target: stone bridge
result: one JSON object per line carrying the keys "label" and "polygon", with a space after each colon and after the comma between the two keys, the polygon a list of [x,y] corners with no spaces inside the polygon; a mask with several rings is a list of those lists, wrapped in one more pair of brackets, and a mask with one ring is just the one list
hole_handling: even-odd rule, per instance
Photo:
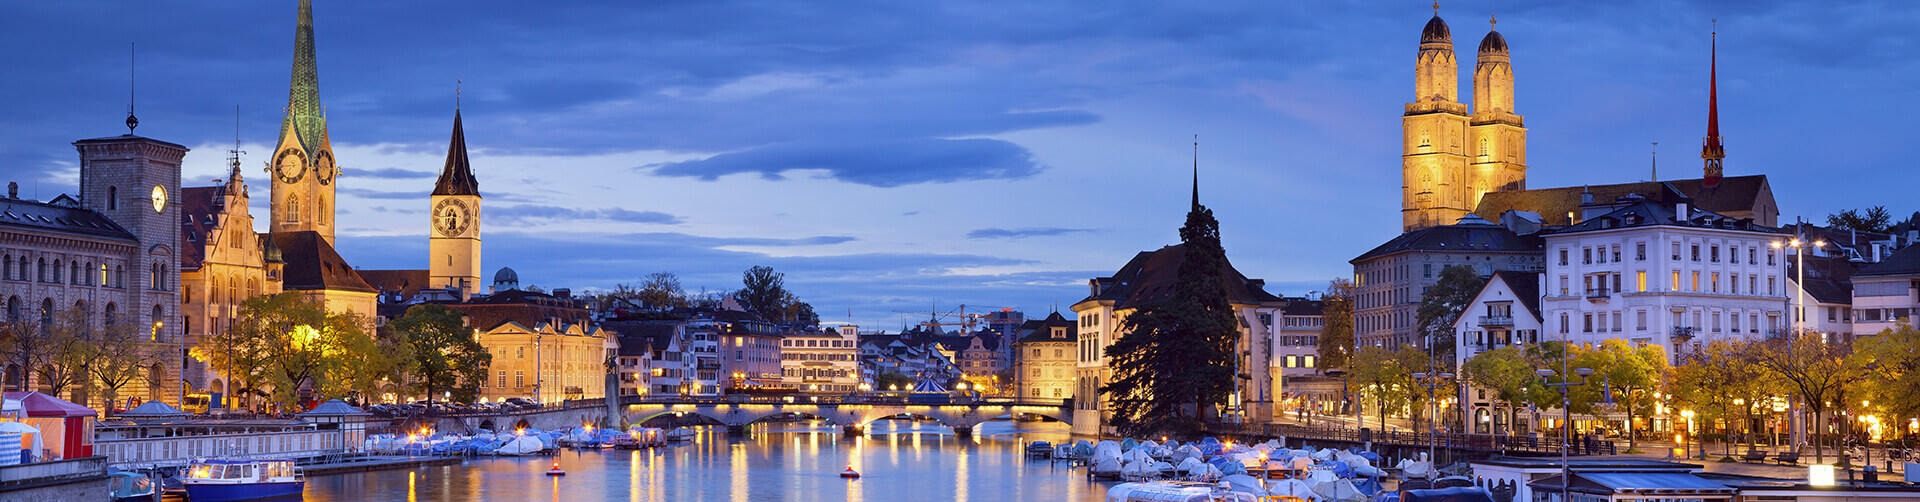
{"label": "stone bridge", "polygon": [[894,397],[858,396],[817,396],[761,397],[730,396],[718,398],[629,398],[625,404],[625,417],[629,423],[640,423],[652,418],[671,414],[704,416],[725,424],[733,431],[743,431],[753,423],[790,414],[816,418],[842,426],[847,433],[859,433],[871,421],[899,416],[929,419],[952,428],[959,435],[970,434],[974,427],[989,420],[1013,418],[1017,415],[1034,415],[1048,417],[1071,425],[1072,411],[1058,401],[1047,402],[1006,399],[954,399],[939,403],[922,403]]}
{"label": "stone bridge", "polygon": [[[899,416],[929,419],[952,428],[959,435],[970,434],[974,427],[989,420],[1013,418],[1017,415],[1037,415],[1055,419],[1071,425],[1073,417],[1072,409],[1058,400],[970,399],[960,398],[938,403],[910,402],[906,399],[892,396],[736,396],[650,397],[629,396],[617,404],[601,400],[573,401],[549,408],[490,415],[465,415],[440,418],[436,425],[437,431],[460,432],[487,429],[498,431],[525,428],[552,430],[591,424],[597,427],[617,427],[639,423],[665,415],[699,415],[727,425],[730,431],[742,432],[753,423],[790,414],[816,418],[842,426],[848,434],[860,433],[871,421]],[[617,419],[609,419],[615,406],[624,408]]]}

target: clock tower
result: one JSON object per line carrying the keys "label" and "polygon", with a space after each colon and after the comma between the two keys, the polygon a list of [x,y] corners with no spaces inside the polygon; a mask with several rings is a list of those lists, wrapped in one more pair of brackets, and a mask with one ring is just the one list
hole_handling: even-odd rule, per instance
{"label": "clock tower", "polygon": [[480,288],[481,258],[480,221],[481,199],[469,163],[460,113],[457,109],[446,162],[431,197],[430,208],[429,287],[436,288],[454,287],[460,289],[462,299],[470,298]]}
{"label": "clock tower", "polygon": [[335,236],[335,178],[338,170],[331,149],[324,112],[319,103],[311,5],[310,0],[300,0],[296,33],[296,52],[293,65],[289,99],[277,145],[268,161],[268,168],[271,178],[271,219],[268,232],[315,231],[331,246]]}

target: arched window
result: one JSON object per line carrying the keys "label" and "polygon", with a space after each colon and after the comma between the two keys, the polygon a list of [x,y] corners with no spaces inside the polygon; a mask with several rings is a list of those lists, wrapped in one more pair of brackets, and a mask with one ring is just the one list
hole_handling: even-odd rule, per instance
{"label": "arched window", "polygon": [[116,265],[114,269],[113,286],[117,288],[125,288],[124,284],[125,274],[124,265]]}
{"label": "arched window", "polygon": [[47,278],[47,266],[45,258],[41,258],[37,260],[36,282],[46,282]]}
{"label": "arched window", "polygon": [[117,209],[117,187],[113,186],[109,186],[107,196],[107,210],[113,210]]}
{"label": "arched window", "polygon": [[84,269],[77,270],[74,274],[75,280],[81,282],[85,285],[91,286],[94,285],[90,272],[93,268],[93,264],[89,260],[86,264]]}
{"label": "arched window", "polygon": [[81,264],[77,261],[69,262],[69,268],[68,281],[73,284],[79,284],[83,282],[83,274],[81,270]]}
{"label": "arched window", "polygon": [[108,286],[111,284],[109,280],[109,271],[107,266],[105,263],[101,263],[98,268],[98,285],[103,286]]}
{"label": "arched window", "polygon": [[230,276],[228,279],[228,286],[229,300],[236,306],[244,301],[245,297],[240,295],[238,276]]}
{"label": "arched window", "polygon": [[104,326],[114,326],[117,322],[117,304],[110,302],[105,307],[103,311],[102,321]]}
{"label": "arched window", "polygon": [[57,259],[52,262],[52,281],[50,282],[57,283],[62,282],[61,275],[62,266],[60,260]]}
{"label": "arched window", "polygon": [[163,306],[158,305],[154,305],[151,310],[150,325],[152,328],[150,341],[160,341],[160,333],[164,326],[163,318],[164,314]]}
{"label": "arched window", "polygon": [[286,200],[285,204],[287,215],[286,221],[291,222],[299,222],[299,214],[300,202],[297,196],[289,196]]}
{"label": "arched window", "polygon": [[13,257],[9,254],[4,256],[4,260],[0,260],[0,278],[8,279],[9,280],[14,279],[14,266]]}
{"label": "arched window", "polygon": [[8,298],[6,305],[6,310],[7,320],[9,324],[17,324],[21,319],[21,299],[17,296],[13,296]]}
{"label": "arched window", "polygon": [[53,298],[44,298],[41,306],[40,315],[40,321],[42,324],[42,330],[48,329],[51,325],[53,321],[54,307],[55,309]]}

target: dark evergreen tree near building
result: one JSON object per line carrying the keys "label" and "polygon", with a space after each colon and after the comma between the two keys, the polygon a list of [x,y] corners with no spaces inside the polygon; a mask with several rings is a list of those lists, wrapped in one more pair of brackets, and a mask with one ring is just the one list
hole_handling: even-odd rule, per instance
{"label": "dark evergreen tree near building", "polygon": [[1142,306],[1127,316],[1119,338],[1105,350],[1113,373],[1112,381],[1098,390],[1109,397],[1114,410],[1112,424],[1127,436],[1191,435],[1218,405],[1225,404],[1236,385],[1235,347],[1239,336],[1229,301],[1226,279],[1227,261],[1220,240],[1218,224],[1211,211],[1198,202],[1197,171],[1191,209],[1180,232],[1182,256],[1172,298]]}
{"label": "dark evergreen tree near building", "polygon": [[1447,371],[1452,371],[1455,344],[1454,325],[1486,282],[1486,278],[1480,275],[1470,266],[1456,265],[1443,268],[1437,282],[1423,293],[1421,303],[1416,315],[1417,333],[1430,344],[1433,360]]}

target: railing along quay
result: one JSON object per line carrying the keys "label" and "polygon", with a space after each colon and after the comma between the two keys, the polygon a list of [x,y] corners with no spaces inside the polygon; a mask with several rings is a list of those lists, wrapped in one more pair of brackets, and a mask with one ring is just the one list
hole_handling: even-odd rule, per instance
{"label": "railing along quay", "polygon": [[[1543,454],[1557,454],[1561,451],[1556,437],[1447,433],[1429,434],[1406,431],[1362,431],[1348,428],[1326,427],[1311,427],[1288,424],[1264,423],[1220,423],[1208,422],[1201,427],[1209,433],[1240,436],[1250,438],[1276,438],[1280,437],[1361,443],[1367,442],[1412,447],[1426,447],[1432,444],[1435,448],[1495,452],[1517,452]],[[1608,455],[1618,453],[1615,445],[1611,440],[1576,437],[1567,453],[1573,455]]]}

